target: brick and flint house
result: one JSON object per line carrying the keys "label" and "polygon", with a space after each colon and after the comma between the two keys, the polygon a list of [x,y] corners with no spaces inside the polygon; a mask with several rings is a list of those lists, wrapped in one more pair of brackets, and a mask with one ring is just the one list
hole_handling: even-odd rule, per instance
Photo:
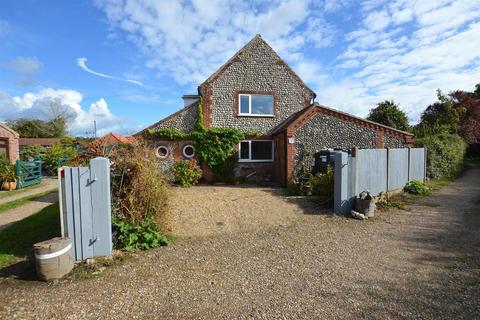
{"label": "brick and flint house", "polygon": [[175,161],[195,157],[195,146],[194,141],[150,136],[146,133],[156,130],[172,128],[188,133],[195,130],[198,105],[202,100],[203,122],[207,127],[224,127],[236,128],[243,132],[255,132],[255,135],[239,142],[237,155],[238,161],[235,166],[235,175],[253,177],[259,180],[276,182],[281,185],[292,183],[298,170],[312,165],[314,152],[330,148],[391,148],[411,146],[413,137],[410,133],[401,131],[323,106],[315,102],[316,95],[258,34],[220,68],[198,87],[198,95],[184,95],[184,108],[147,128],[140,133],[150,140],[155,149],[161,169],[169,172]]}

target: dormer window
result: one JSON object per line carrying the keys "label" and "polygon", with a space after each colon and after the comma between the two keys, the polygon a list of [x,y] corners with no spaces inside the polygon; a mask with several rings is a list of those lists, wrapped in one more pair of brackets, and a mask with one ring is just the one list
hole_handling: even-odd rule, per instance
{"label": "dormer window", "polygon": [[240,116],[263,116],[274,117],[274,96],[271,94],[239,94],[238,103],[238,110]]}

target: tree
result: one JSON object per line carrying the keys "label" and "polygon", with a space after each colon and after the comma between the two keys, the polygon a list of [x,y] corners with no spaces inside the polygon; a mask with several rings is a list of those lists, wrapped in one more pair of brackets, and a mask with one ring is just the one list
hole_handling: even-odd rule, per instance
{"label": "tree", "polygon": [[389,126],[393,128],[405,131],[409,129],[408,119],[405,113],[395,104],[393,100],[390,101],[386,100],[385,101],[378,103],[376,107],[370,110],[369,114],[367,118],[368,120],[372,121]]}
{"label": "tree", "polygon": [[41,120],[37,119],[19,119],[15,120],[7,121],[7,125],[17,132],[21,137],[30,138],[59,138],[65,136],[66,128],[65,121],[61,119],[46,121]]}

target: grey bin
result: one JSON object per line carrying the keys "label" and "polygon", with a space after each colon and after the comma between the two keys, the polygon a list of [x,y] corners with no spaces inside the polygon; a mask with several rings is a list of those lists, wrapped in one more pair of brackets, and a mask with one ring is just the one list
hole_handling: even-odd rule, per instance
{"label": "grey bin", "polygon": [[36,271],[39,279],[45,281],[49,281],[59,279],[68,274],[73,268],[73,253],[71,240],[68,238],[58,237],[34,244],[34,251],[36,267]]}

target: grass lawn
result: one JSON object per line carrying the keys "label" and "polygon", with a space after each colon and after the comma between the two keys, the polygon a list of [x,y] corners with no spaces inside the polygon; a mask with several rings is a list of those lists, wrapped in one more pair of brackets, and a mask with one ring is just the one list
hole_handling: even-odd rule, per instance
{"label": "grass lawn", "polygon": [[41,186],[41,184],[37,184],[35,185],[34,185],[20,189],[18,189],[10,191],[0,192],[0,199],[7,197],[8,197],[15,194],[20,193],[33,189],[37,188]]}
{"label": "grass lawn", "polygon": [[55,191],[50,190],[48,191],[28,196],[11,201],[0,205],[0,214],[4,211],[20,206],[29,201],[37,200],[38,199],[50,193],[55,192]]}
{"label": "grass lawn", "polygon": [[59,205],[56,203],[45,208],[37,213],[22,220],[14,224],[8,228],[0,232],[0,269],[8,266],[14,263],[19,259],[31,254],[33,244],[45,240],[47,240],[56,236],[60,236]]}

